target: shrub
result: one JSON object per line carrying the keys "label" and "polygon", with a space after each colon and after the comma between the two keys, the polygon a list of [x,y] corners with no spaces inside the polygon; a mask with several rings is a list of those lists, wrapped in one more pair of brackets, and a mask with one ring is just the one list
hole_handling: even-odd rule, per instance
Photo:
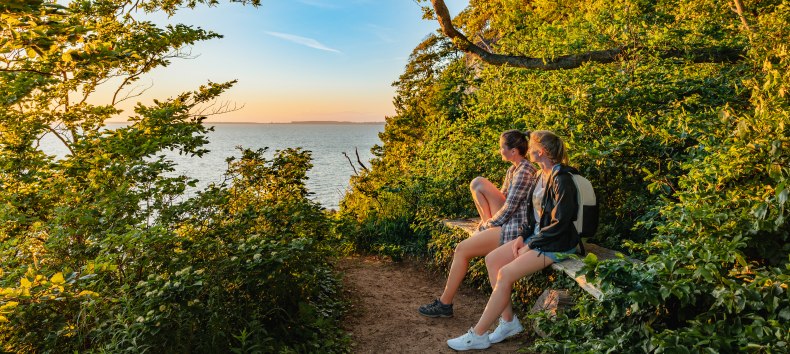
{"label": "shrub", "polygon": [[[163,151],[201,157],[209,129],[202,124],[206,110],[233,82],[205,84],[196,90],[135,107],[128,126],[113,130],[104,129],[105,120],[121,113],[115,96],[103,105],[88,104],[98,85],[115,84],[121,98],[140,75],[183,55],[183,49],[198,41],[220,37],[216,33],[178,24],[161,28],[135,17],[142,13],[163,11],[169,13],[207,1],[77,1],[69,3],[33,0],[0,3],[3,36],[0,52],[6,60],[0,74],[0,332],[0,351],[21,353],[52,352],[347,352],[349,339],[336,326],[344,306],[338,293],[339,283],[327,261],[333,225],[320,206],[308,199],[304,183],[306,171],[311,167],[309,152],[288,148],[267,159],[264,151],[241,150],[241,158],[229,160],[227,179],[191,196],[186,191],[198,181],[174,174],[173,162],[164,157]],[[68,153],[58,159],[39,149],[39,140],[48,133],[62,142]]]}

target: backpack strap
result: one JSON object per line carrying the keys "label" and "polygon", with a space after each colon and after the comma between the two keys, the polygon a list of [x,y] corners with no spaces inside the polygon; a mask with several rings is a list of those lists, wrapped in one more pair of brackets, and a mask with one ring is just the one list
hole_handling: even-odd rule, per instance
{"label": "backpack strap", "polygon": [[[579,189],[578,185],[573,177],[573,173],[568,171],[567,174],[571,176],[571,180],[572,180],[577,189],[577,199],[578,207],[582,209],[581,192]],[[579,241],[578,246],[580,255],[585,256],[586,252],[583,239],[579,235]]]}

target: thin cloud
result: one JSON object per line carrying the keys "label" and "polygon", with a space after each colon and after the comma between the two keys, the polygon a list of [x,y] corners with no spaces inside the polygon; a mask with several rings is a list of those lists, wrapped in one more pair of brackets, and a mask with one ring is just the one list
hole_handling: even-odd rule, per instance
{"label": "thin cloud", "polygon": [[379,26],[374,24],[368,23],[367,27],[369,31],[382,41],[386,43],[396,43],[394,32],[395,31],[390,28]]}
{"label": "thin cloud", "polygon": [[337,6],[336,5],[327,3],[323,1],[317,0],[299,0],[300,3],[311,6],[328,9],[333,8],[337,8]]}
{"label": "thin cloud", "polygon": [[328,47],[314,39],[285,33],[266,31],[265,33],[272,36],[283,39],[298,44],[312,48],[320,50],[338,53],[342,53],[339,50]]}

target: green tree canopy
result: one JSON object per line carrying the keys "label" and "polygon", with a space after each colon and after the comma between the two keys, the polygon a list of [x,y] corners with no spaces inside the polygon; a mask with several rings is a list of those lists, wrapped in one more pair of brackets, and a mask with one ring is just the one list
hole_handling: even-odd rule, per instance
{"label": "green tree canopy", "polygon": [[[539,321],[551,338],[538,342],[537,347],[550,352],[681,352],[685,350],[778,352],[787,351],[790,317],[790,230],[788,200],[790,193],[790,56],[786,46],[790,33],[790,3],[782,0],[766,1],[475,1],[451,22],[443,1],[433,0],[425,15],[438,20],[443,32],[427,39],[415,49],[403,75],[397,82],[396,114],[389,118],[371,171],[353,180],[353,191],[343,201],[343,214],[360,222],[360,244],[389,242],[430,254],[440,263],[452,249],[454,239],[436,236],[438,219],[475,214],[466,184],[479,174],[501,182],[505,168],[496,154],[497,136],[506,129],[548,129],[559,133],[570,147],[571,163],[594,182],[602,208],[601,227],[592,242],[625,251],[644,263],[588,260],[587,276],[603,283],[605,299],[598,303],[580,293],[577,307],[558,318]],[[487,278],[472,266],[472,275],[485,284]],[[547,278],[533,277],[534,286],[544,286]],[[531,301],[529,294],[515,294],[519,300]]]}
{"label": "green tree canopy", "polygon": [[[207,107],[235,82],[210,83],[149,105],[137,104],[132,113],[121,112],[117,104],[137,96],[136,82],[142,75],[184,57],[193,43],[220,37],[217,33],[179,24],[160,27],[139,17],[159,10],[169,14],[201,4],[214,6],[218,1],[134,1],[116,0],[63,2],[32,0],[0,2],[0,251],[0,352],[270,352],[347,351],[347,340],[336,324],[343,306],[337,295],[339,284],[328,263],[326,241],[331,226],[321,207],[307,198],[305,173],[311,166],[309,152],[296,149],[279,150],[267,159],[265,151],[242,150],[240,159],[229,159],[226,180],[194,193],[185,192],[198,181],[174,174],[173,162],[164,157],[166,151],[197,156],[204,155],[208,129],[202,123]],[[56,158],[41,150],[40,141],[46,133],[56,136],[69,152]],[[104,129],[106,119],[124,113],[130,124],[117,129]],[[93,93],[112,85],[110,102],[94,103]],[[257,5],[257,0],[242,2]]]}

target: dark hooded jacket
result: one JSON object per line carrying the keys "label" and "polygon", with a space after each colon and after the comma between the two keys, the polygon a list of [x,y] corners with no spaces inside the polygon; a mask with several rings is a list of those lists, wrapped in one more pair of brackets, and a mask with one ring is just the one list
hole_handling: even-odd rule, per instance
{"label": "dark hooded jacket", "polygon": [[[576,186],[570,173],[579,174],[575,168],[564,165],[558,165],[552,169],[543,199],[543,212],[539,223],[540,229],[538,233],[532,237],[528,244],[530,248],[545,252],[564,252],[576,247],[580,239],[573,223],[577,217],[578,207],[578,199]],[[536,174],[536,178],[532,185],[527,198],[527,207],[528,215],[527,220],[519,229],[521,237],[525,239],[532,235],[536,223],[533,203],[531,198],[541,174]]]}

